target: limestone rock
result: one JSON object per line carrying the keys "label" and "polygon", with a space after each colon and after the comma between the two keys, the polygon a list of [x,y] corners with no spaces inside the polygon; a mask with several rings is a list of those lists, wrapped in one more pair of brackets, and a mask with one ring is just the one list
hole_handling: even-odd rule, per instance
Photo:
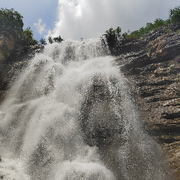
{"label": "limestone rock", "polygon": [[171,25],[172,33],[165,33],[165,29],[168,27],[163,27],[151,33],[143,38],[148,42],[144,49],[140,48],[139,51],[129,52],[124,54],[120,54],[116,60],[116,64],[120,66],[121,69],[124,73],[127,79],[133,84],[131,89],[133,93],[139,112],[141,116],[144,121],[144,125],[151,136],[161,145],[164,152],[169,162],[172,171],[176,180],[180,180],[180,168],[179,164],[180,144],[180,34],[176,32],[178,28],[180,29],[179,24],[174,24],[174,28],[172,24]]}

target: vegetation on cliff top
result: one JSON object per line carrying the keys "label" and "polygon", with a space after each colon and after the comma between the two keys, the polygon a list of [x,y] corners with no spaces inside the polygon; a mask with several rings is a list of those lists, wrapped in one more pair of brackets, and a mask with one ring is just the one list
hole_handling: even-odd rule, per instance
{"label": "vegetation on cliff top", "polygon": [[123,40],[130,40],[137,39],[152,31],[157,29],[162,26],[167,25],[171,23],[173,23],[180,22],[180,6],[179,6],[172,9],[170,9],[169,16],[170,17],[166,20],[164,20],[160,18],[155,19],[154,23],[150,23],[148,22],[145,27],[142,27],[138,30],[134,31],[130,33],[130,31],[126,32],[121,35],[121,28],[119,26],[115,29],[111,28],[105,32],[107,36],[111,35],[114,39],[115,37],[116,41]]}
{"label": "vegetation on cliff top", "polygon": [[[1,8],[0,11],[0,32],[5,31],[3,30],[7,29],[5,30],[10,29],[10,30],[15,32],[14,34],[16,35],[17,43],[18,44],[22,46],[28,46],[38,44],[38,41],[33,38],[33,32],[29,26],[25,29],[23,29],[24,24],[23,21],[23,17],[20,13],[16,11],[12,8],[12,9]],[[57,42],[61,42],[64,40],[60,37],[62,36],[60,36],[53,38],[49,37],[48,39],[49,43]],[[40,39],[39,43],[40,42],[42,44],[47,44],[45,39]]]}
{"label": "vegetation on cliff top", "polygon": [[7,9],[1,8],[0,11],[0,32],[4,30],[5,29],[10,29],[14,31],[16,35],[17,43],[20,45],[26,46],[33,45],[38,43],[33,37],[33,32],[29,26],[24,30],[23,29],[24,24],[23,21],[23,16],[12,8],[13,9]]}
{"label": "vegetation on cliff top", "polygon": [[131,36],[138,38],[142,37],[143,35],[147,34],[153,30],[155,30],[162,26],[167,25],[171,23],[173,23],[180,22],[180,6],[173,9],[170,9],[169,16],[170,17],[166,20],[164,20],[160,18],[155,19],[154,23],[147,23],[145,27],[142,27],[138,30],[134,31],[128,36],[127,37],[131,38]]}
{"label": "vegetation on cliff top", "polygon": [[[118,52],[119,47],[123,46],[124,43],[133,41],[134,40],[138,39],[154,30],[155,30],[161,27],[169,24],[174,23],[180,22],[180,6],[170,10],[169,17],[167,20],[164,20],[159,18],[155,19],[154,23],[147,23],[145,27],[142,27],[138,30],[132,32],[128,31],[121,34],[121,29],[119,26],[115,29],[111,28],[105,32],[106,39],[110,50],[113,55],[117,55],[117,50]],[[171,30],[169,29],[167,29],[167,33],[171,32]]]}
{"label": "vegetation on cliff top", "polygon": [[[155,19],[154,23],[150,23],[148,22],[145,27],[142,27],[138,30],[132,32],[128,31],[121,34],[121,29],[119,26],[115,29],[111,28],[110,29],[106,31],[106,36],[110,43],[111,44],[116,44],[120,42],[129,41],[136,39],[137,39],[160,27],[171,23],[180,22],[180,6],[170,10],[169,14],[169,18],[166,20],[164,20],[160,18]],[[25,46],[33,45],[38,43],[38,41],[33,38],[33,32],[29,26],[24,30],[23,27],[24,25],[23,20],[23,16],[12,8],[13,9],[7,9],[1,8],[0,11],[0,32],[4,30],[5,29],[9,29],[14,31],[16,35],[18,45]],[[53,38],[49,37],[47,41],[51,44],[55,42],[62,42],[63,40],[61,36],[60,36]],[[47,44],[46,40],[42,38],[41,38],[39,42],[44,45]]]}

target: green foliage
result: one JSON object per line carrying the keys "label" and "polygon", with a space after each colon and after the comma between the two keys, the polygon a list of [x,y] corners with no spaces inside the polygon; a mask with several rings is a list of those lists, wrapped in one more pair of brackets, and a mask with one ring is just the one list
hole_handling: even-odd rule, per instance
{"label": "green foliage", "polygon": [[180,22],[180,6],[179,6],[175,8],[170,10],[170,15],[169,16],[172,23],[179,22]]}
{"label": "green foliage", "polygon": [[108,36],[112,38],[117,41],[119,41],[121,38],[121,29],[119,26],[115,29],[112,28],[112,27],[108,30],[106,30],[106,36]]}
{"label": "green foliage", "polygon": [[156,29],[160,27],[165,25],[165,24],[168,22],[163,20],[163,19],[158,18],[156,19],[155,19],[154,23],[147,23],[145,27],[142,27],[138,30],[132,32],[131,34],[137,37],[138,38],[142,37],[143,35],[147,34]]}
{"label": "green foliage", "polygon": [[53,38],[54,42],[62,42],[64,40],[60,37],[62,36],[58,36],[58,37]]}
{"label": "green foliage", "polygon": [[5,28],[13,29],[16,33],[17,37],[20,38],[23,31],[23,16],[21,16],[18,12],[13,9],[5,9],[1,8],[0,11],[0,31],[1,31]]}
{"label": "green foliage", "polygon": [[53,43],[53,39],[50,37],[49,36],[48,40],[51,45]]}
{"label": "green foliage", "polygon": [[120,42],[122,38],[121,33],[121,28],[119,26],[115,29],[112,28],[112,27],[108,30],[106,30],[105,36],[110,50],[113,55],[117,54],[116,49],[117,51]]}
{"label": "green foliage", "polygon": [[[133,35],[139,38],[152,31],[159,28],[159,27],[170,24],[171,23],[180,22],[180,6],[170,10],[170,14],[168,19],[166,20],[164,20],[160,18],[155,19],[154,23],[147,23],[145,27],[142,27],[138,30],[132,32],[131,35]],[[168,29],[167,33],[171,33],[170,29],[169,31]]]}
{"label": "green foliage", "polygon": [[59,37],[56,37],[52,39],[52,37],[49,37],[48,40],[50,44],[55,43],[53,42],[58,42],[59,43],[63,41],[64,40],[60,37],[62,36],[57,36]]}
{"label": "green foliage", "polygon": [[135,37],[136,37],[137,40],[141,35],[140,31],[138,30],[134,31],[130,34]]}
{"label": "green foliage", "polygon": [[175,78],[174,81],[175,82],[179,82],[179,78]]}
{"label": "green foliage", "polygon": [[23,24],[24,26],[23,20],[23,16],[19,13],[13,9],[5,9],[1,8],[0,11],[0,31],[3,31],[3,29],[9,29],[13,30],[16,34],[17,39],[17,43],[20,45],[28,45],[26,46],[37,44],[38,42],[34,39],[33,38],[33,33],[29,26],[24,30],[23,29]]}
{"label": "green foliage", "polygon": [[33,40],[33,32],[30,28],[29,26],[23,31],[22,35],[21,44],[26,45],[30,46],[28,45],[34,45],[38,43],[34,38]]}
{"label": "green foliage", "polygon": [[[166,20],[164,20],[160,18],[155,19],[153,23],[148,22],[145,27],[141,27],[139,30],[133,31],[131,34],[130,31],[126,32],[124,32],[121,36],[121,29],[119,26],[115,29],[112,28],[112,27],[108,30],[106,31],[105,36],[110,50],[112,55],[117,55],[120,51],[120,50],[124,43],[137,39],[165,25],[167,25],[171,23],[180,22],[180,6],[170,10],[170,14],[168,19]],[[168,34],[172,33],[172,30],[168,28],[166,30],[165,28],[165,33],[169,33]],[[152,52],[151,51],[151,49],[147,49],[148,53]],[[177,33],[180,33],[180,30],[178,30]]]}
{"label": "green foliage", "polygon": [[151,29],[156,29],[160,27],[165,25],[166,22],[162,19],[161,18],[157,18],[154,22],[153,26],[155,27]]}
{"label": "green foliage", "polygon": [[39,41],[41,44],[46,45],[47,44],[45,39],[41,38]]}
{"label": "green foliage", "polygon": [[123,40],[126,41],[131,40],[129,41],[137,39],[139,37],[137,35],[130,32],[130,30],[128,30],[128,31],[122,34]]}
{"label": "green foliage", "polygon": [[163,22],[165,22],[165,25],[167,25],[171,23],[171,19],[169,18]]}

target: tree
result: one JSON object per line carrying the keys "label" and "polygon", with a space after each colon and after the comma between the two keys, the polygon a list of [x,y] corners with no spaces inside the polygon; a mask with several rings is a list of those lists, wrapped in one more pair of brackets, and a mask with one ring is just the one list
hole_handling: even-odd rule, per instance
{"label": "tree", "polygon": [[62,36],[58,36],[58,37],[53,38],[54,42],[62,42],[64,40],[60,37]]}
{"label": "tree", "polygon": [[33,37],[33,32],[30,28],[29,26],[23,31],[22,36],[22,40],[21,40],[23,45],[29,45],[27,46],[31,45],[34,45],[38,43]]}
{"label": "tree", "polygon": [[50,37],[49,36],[48,40],[51,45],[53,43],[53,39]]}
{"label": "tree", "polygon": [[154,24],[152,23],[147,23],[145,29],[145,31],[143,32],[148,33],[154,29]]}
{"label": "tree", "polygon": [[6,30],[4,31],[10,30],[14,31],[16,35],[17,39],[17,44],[22,45],[33,45],[38,43],[33,37],[33,33],[29,26],[24,30],[23,29],[23,24],[24,26],[23,20],[23,16],[12,8],[13,9],[5,9],[1,8],[0,11],[0,31]]}
{"label": "tree", "polygon": [[54,37],[52,40],[52,37],[49,37],[48,40],[50,44],[55,43],[53,42],[58,42],[59,43],[63,41],[63,40],[60,35],[58,37]]}
{"label": "tree", "polygon": [[21,38],[21,35],[23,31],[23,16],[21,16],[18,12],[13,9],[5,9],[1,8],[0,11],[0,30],[1,32],[4,28],[8,28],[14,30],[16,32],[17,38]]}
{"label": "tree", "polygon": [[46,45],[47,44],[45,39],[41,38],[39,41],[41,44]]}
{"label": "tree", "polygon": [[117,54],[117,50],[119,45],[120,45],[120,41],[122,40],[121,32],[121,28],[119,26],[115,29],[112,28],[112,27],[108,30],[106,30],[106,32],[105,36],[109,47],[109,49],[113,55]]}
{"label": "tree", "polygon": [[179,22],[180,20],[180,6],[179,6],[175,8],[170,10],[170,15],[169,16],[172,23]]}
{"label": "tree", "polygon": [[134,31],[130,34],[133,36],[137,38],[140,38],[141,36],[140,31],[138,30]]}
{"label": "tree", "polygon": [[115,29],[112,28],[112,27],[108,30],[106,30],[106,34],[105,35],[110,37],[117,41],[120,41],[121,39],[121,29],[119,26]]}
{"label": "tree", "polygon": [[165,21],[163,19],[159,18],[158,18],[156,19],[155,19],[154,23],[154,27],[155,29],[160,27],[164,25],[165,25]]}

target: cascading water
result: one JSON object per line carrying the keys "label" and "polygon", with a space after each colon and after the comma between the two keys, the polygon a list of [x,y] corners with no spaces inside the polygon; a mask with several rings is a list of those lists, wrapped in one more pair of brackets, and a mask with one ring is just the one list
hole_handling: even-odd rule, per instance
{"label": "cascading water", "polygon": [[113,57],[107,55],[107,50],[100,40],[91,40],[84,42],[77,42],[65,41],[60,44],[46,45],[44,53],[36,55],[25,71],[19,78],[12,87],[7,98],[0,107],[0,141],[1,139],[0,153],[2,157],[2,162],[0,162],[0,174],[7,179],[12,179],[55,180],[113,180],[117,179],[122,180],[163,180],[168,179],[168,174],[161,156],[161,152],[157,144],[147,135],[141,129],[138,115],[131,99],[129,91],[123,76],[113,64]]}

